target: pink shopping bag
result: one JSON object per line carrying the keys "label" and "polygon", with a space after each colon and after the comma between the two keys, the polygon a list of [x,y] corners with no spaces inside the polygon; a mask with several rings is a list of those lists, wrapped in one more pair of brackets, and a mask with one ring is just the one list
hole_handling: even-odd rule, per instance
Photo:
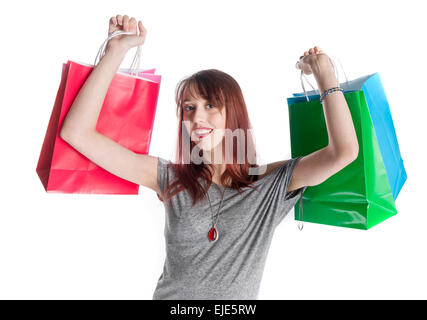
{"label": "pink shopping bag", "polygon": [[[80,89],[94,68],[94,66],[70,61],[63,65],[61,80],[40,154],[36,170],[46,192],[98,194],[138,194],[139,185],[123,179],[110,173],[92,162],[59,137],[59,133],[64,119]],[[107,92],[96,126],[96,130],[125,147],[139,154],[148,154],[149,150],[161,80],[161,75],[154,75],[155,69],[143,70],[136,69],[132,74],[131,69],[119,69],[112,81]]]}

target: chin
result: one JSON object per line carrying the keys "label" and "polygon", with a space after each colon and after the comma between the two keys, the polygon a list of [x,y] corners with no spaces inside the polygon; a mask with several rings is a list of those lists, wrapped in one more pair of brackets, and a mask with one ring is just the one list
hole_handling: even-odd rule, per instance
{"label": "chin", "polygon": [[209,141],[201,141],[203,142],[198,141],[197,143],[196,141],[197,146],[202,150],[207,151],[214,151],[220,144],[220,142],[215,144],[213,144]]}
{"label": "chin", "polygon": [[193,140],[193,141],[201,150],[208,151],[212,151],[220,146],[222,142],[224,137],[216,135],[217,136],[209,136],[204,139],[196,140],[198,139]]}
{"label": "chin", "polygon": [[200,149],[204,151],[213,151],[214,148],[210,145],[212,144],[199,143],[197,144]]}

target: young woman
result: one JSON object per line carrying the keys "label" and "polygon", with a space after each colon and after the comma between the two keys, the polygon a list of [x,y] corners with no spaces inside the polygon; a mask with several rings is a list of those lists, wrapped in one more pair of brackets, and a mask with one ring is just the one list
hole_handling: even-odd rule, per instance
{"label": "young woman", "polygon": [[[105,55],[94,69],[76,98],[61,128],[61,137],[77,150],[99,166],[122,178],[152,189],[164,203],[166,214],[165,236],[167,253],[163,271],[152,299],[257,299],[260,284],[269,247],[275,228],[301,197],[307,186],[313,186],[321,183],[356,159],[358,152],[358,143],[348,106],[341,91],[332,92],[322,99],[329,138],[329,145],[303,157],[275,162],[261,167],[254,164],[255,154],[246,107],[239,85],[232,77],[218,70],[203,70],[181,81],[176,90],[177,113],[181,124],[178,132],[176,164],[159,157],[133,153],[95,130],[98,117],[106,92],[126,53],[131,48],[144,43],[147,32],[141,22],[127,16],[116,15],[109,20],[109,33],[119,30],[131,31],[134,35],[120,35],[109,41]],[[297,66],[306,74],[313,74],[321,92],[339,86],[328,57],[317,46],[301,55]],[[238,147],[234,144],[227,150],[225,141],[230,131],[238,134],[238,140],[247,142],[245,147]]]}

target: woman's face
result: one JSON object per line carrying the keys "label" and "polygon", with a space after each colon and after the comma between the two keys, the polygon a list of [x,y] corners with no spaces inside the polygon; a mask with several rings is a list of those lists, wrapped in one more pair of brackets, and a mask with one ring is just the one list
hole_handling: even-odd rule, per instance
{"label": "woman's face", "polygon": [[[214,149],[219,148],[223,137],[225,133],[226,119],[226,108],[224,107],[221,114],[219,107],[210,103],[206,100],[200,97],[196,98],[191,98],[187,95],[184,95],[182,110],[184,123],[188,133],[190,134],[191,140],[195,142],[201,150],[212,151]],[[196,130],[199,128],[203,128],[203,127],[213,131],[203,130]]]}

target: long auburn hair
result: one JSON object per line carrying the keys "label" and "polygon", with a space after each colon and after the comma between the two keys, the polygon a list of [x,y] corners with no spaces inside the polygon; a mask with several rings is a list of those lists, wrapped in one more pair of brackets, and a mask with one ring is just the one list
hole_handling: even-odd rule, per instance
{"label": "long auburn hair", "polygon": [[[189,134],[182,124],[183,118],[183,100],[185,91],[193,98],[201,97],[218,107],[222,113],[224,107],[227,111],[225,128],[230,130],[241,129],[240,132],[244,132],[245,138],[241,141],[246,141],[245,146],[247,150],[251,150],[252,156],[256,158],[255,143],[248,131],[251,127],[246,106],[241,89],[236,80],[226,73],[215,69],[209,69],[200,71],[180,81],[176,87],[175,98],[177,106],[177,117],[179,121],[176,149],[176,161],[169,163],[176,178],[166,189],[162,201],[168,201],[175,195],[184,190],[188,191],[193,200],[193,206],[205,196],[212,182],[213,164],[207,163],[196,164],[188,160],[193,149],[197,144],[190,139]],[[236,190],[241,194],[244,187],[248,187],[257,190],[251,184],[259,177],[255,174],[249,176],[249,168],[258,168],[258,164],[250,164],[248,160],[248,152],[244,151],[244,163],[237,163],[237,146],[233,142],[233,163],[226,163],[226,168],[220,180],[222,185],[231,178],[231,186],[226,186]],[[190,142],[190,150],[183,152],[183,138]],[[222,140],[222,154],[225,154],[225,135]],[[205,187],[199,182],[199,178],[204,179],[207,183]]]}

